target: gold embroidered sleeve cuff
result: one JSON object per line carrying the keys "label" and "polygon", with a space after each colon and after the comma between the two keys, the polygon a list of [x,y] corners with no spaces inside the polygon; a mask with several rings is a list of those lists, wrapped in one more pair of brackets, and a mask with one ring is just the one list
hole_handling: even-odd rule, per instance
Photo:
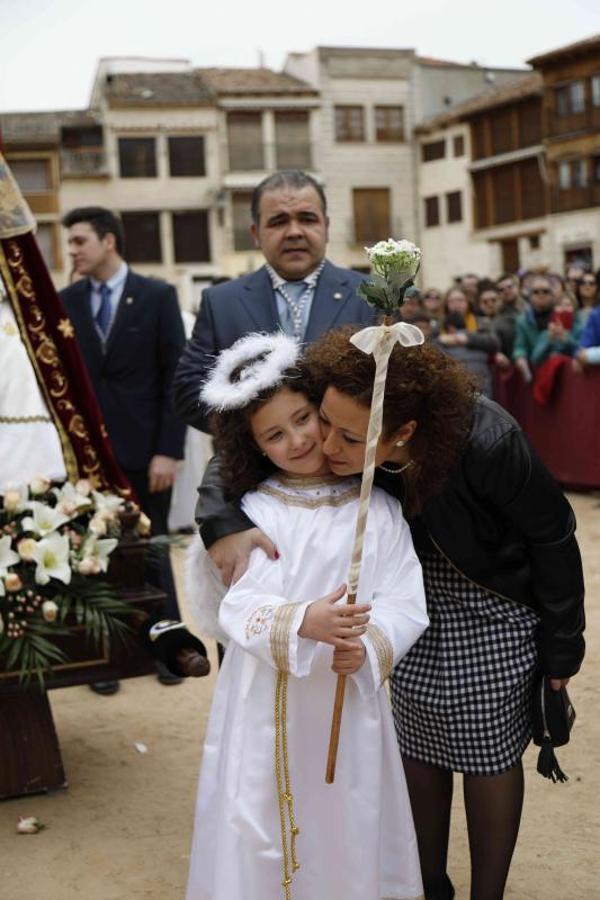
{"label": "gold embroidered sleeve cuff", "polygon": [[372,622],[367,625],[366,636],[370,641],[375,651],[377,659],[381,685],[390,675],[393,668],[393,646],[383,630]]}
{"label": "gold embroidered sleeve cuff", "polygon": [[290,657],[290,635],[293,622],[298,609],[305,604],[299,603],[289,603],[278,607],[275,611],[271,625],[270,638],[270,647],[275,667],[282,672],[291,672]]}

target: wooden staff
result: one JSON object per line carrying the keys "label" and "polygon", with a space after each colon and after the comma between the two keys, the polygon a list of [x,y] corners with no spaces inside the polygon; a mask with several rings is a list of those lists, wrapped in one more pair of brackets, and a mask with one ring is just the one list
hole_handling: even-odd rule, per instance
{"label": "wooden staff", "polygon": [[[389,358],[396,340],[392,330],[385,327],[391,325],[391,317],[385,316],[381,336],[372,349],[364,352],[373,352],[376,368],[366,444],[365,461],[362,478],[354,543],[348,580],[348,605],[355,604],[361,564],[368,510],[374,476],[376,451],[382,427],[383,409],[383,402]],[[340,673],[337,680],[325,779],[328,784],[333,783],[334,779],[344,699],[346,676]]]}

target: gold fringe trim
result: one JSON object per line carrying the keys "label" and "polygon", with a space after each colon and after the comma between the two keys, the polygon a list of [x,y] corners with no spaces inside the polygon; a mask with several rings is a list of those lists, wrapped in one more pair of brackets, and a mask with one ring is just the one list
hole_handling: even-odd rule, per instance
{"label": "gold fringe trim", "polygon": [[288,673],[280,671],[277,676],[275,695],[275,774],[280,818],[282,851],[282,883],[284,900],[292,900],[291,890],[293,875],[300,867],[296,852],[296,843],[300,830],[296,823],[293,796],[291,791],[287,739],[287,695]]}
{"label": "gold fringe trim", "polygon": [[372,623],[368,623],[366,631],[366,635],[372,642],[377,657],[381,684],[390,676],[393,668],[393,647],[385,633],[380,627]]}

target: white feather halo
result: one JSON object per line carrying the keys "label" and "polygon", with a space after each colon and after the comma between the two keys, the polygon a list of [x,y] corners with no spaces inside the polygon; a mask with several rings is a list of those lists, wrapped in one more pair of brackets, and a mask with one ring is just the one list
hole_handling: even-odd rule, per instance
{"label": "white feather halo", "polygon": [[[292,338],[283,333],[264,334],[258,333],[251,333],[239,339],[229,348],[221,352],[200,393],[200,401],[208,407],[216,411],[244,407],[264,390],[277,386],[285,370],[296,364],[300,354],[300,345]],[[249,364],[239,372],[236,382],[231,380],[232,373],[246,362]]]}

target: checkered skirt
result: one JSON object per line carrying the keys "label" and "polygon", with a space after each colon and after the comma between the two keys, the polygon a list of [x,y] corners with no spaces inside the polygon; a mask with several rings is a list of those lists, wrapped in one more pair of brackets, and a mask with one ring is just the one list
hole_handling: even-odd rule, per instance
{"label": "checkered skirt", "polygon": [[438,552],[425,555],[422,560],[430,626],[396,668],[390,680],[392,705],[399,746],[403,754],[442,768],[474,775],[501,774],[519,761],[531,737],[530,698],[537,665],[536,635],[538,616],[533,610],[501,598],[475,585],[455,570]]}

